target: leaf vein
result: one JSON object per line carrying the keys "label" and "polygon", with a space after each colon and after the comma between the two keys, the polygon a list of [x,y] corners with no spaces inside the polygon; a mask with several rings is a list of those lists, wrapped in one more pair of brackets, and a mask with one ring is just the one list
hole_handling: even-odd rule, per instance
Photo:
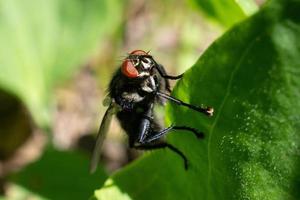
{"label": "leaf vein", "polygon": [[[235,67],[230,76],[226,90],[225,96],[218,109],[217,108],[218,111],[216,116],[209,133],[208,144],[208,176],[207,183],[208,191],[210,187],[209,186],[211,180],[212,166],[211,152],[210,152],[213,134],[217,123],[218,123],[220,117],[224,106],[230,94],[233,81],[234,77],[235,77],[236,73],[240,67],[246,56],[257,40],[258,36],[252,40],[246,48],[242,55],[238,61]],[[210,192],[208,192],[208,198],[209,200],[209,196]]]}

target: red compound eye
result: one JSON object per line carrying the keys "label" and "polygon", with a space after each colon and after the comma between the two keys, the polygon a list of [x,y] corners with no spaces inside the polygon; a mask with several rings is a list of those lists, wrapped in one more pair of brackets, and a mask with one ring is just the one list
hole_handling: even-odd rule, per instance
{"label": "red compound eye", "polygon": [[130,55],[148,55],[148,53],[142,50],[135,50],[131,52]]}
{"label": "red compound eye", "polygon": [[123,63],[121,69],[122,73],[128,77],[130,78],[134,78],[138,77],[138,72],[134,65],[133,64],[130,60],[126,59]]}

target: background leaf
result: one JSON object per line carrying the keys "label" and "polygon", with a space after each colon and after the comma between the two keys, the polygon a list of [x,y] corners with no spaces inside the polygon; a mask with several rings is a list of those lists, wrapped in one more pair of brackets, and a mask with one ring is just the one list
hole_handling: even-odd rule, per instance
{"label": "background leaf", "polygon": [[3,197],[3,199],[0,198],[2,200],[22,200],[26,199],[39,200],[50,200],[43,197],[39,196],[38,195],[33,193],[25,188],[18,185],[12,184],[11,183],[9,191],[6,193],[8,193],[6,197]]}
{"label": "background leaf", "polygon": [[29,191],[42,197],[48,199],[62,200],[69,199],[77,200],[88,199],[93,189],[103,182],[107,176],[103,169],[100,167],[95,174],[91,175],[88,168],[90,160],[79,152],[73,152],[59,151],[51,149],[48,149],[40,160],[30,165],[14,176],[14,183],[23,187],[23,191]]}
{"label": "background leaf", "polygon": [[215,117],[207,118],[198,113],[174,106],[168,107],[168,122],[187,125],[204,131],[206,138],[200,142],[193,135],[183,132],[173,133],[167,139],[186,154],[189,159],[191,167],[188,171],[184,170],[182,160],[177,156],[167,150],[157,151],[132,164],[111,177],[102,189],[95,192],[95,197],[101,199],[126,199],[187,199],[300,199],[300,175],[299,171],[300,163],[299,151],[300,107],[299,99],[300,73],[300,18],[298,12],[300,8],[300,1],[292,0],[287,1],[279,0],[269,2],[265,8],[249,19],[230,30],[210,47],[192,68],[186,72],[184,78],[176,85],[173,95],[193,104],[205,104],[215,107]]}
{"label": "background leaf", "polygon": [[117,26],[120,21],[120,15],[114,15],[115,11],[121,13],[120,8],[121,4],[115,0],[111,1],[105,0],[91,0],[83,1],[79,0],[69,1],[52,0],[48,1],[31,0],[27,1],[9,0],[2,0],[0,4],[0,41],[1,45],[0,52],[0,87],[17,95],[27,106],[32,113],[36,122],[40,125],[49,125],[49,119],[53,90],[54,86],[58,84],[58,80],[62,81],[74,74],[77,68],[83,65],[88,55],[91,55],[91,51],[101,43],[105,38],[106,34],[111,33]]}
{"label": "background leaf", "polygon": [[231,26],[257,11],[257,6],[254,0],[237,0],[239,1],[233,0],[190,0],[190,1],[194,6],[195,7],[199,9],[210,18],[214,20],[224,27],[231,27]]}

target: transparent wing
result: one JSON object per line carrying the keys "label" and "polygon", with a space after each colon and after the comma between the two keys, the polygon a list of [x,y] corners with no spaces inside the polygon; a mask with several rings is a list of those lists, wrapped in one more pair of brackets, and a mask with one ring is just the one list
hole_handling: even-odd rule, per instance
{"label": "transparent wing", "polygon": [[96,171],[99,160],[103,142],[106,135],[107,134],[112,117],[115,113],[117,109],[117,106],[113,103],[111,103],[105,113],[100,126],[97,137],[93,152],[91,161],[90,166],[90,172],[93,173]]}

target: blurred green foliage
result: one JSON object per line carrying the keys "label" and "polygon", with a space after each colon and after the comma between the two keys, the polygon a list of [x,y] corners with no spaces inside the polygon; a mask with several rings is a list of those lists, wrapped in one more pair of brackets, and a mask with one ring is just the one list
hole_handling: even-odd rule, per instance
{"label": "blurred green foliage", "polygon": [[28,166],[20,172],[13,179],[15,183],[21,186],[25,189],[46,199],[64,200],[69,199],[88,199],[93,190],[101,186],[107,176],[103,169],[100,167],[95,174],[91,175],[88,168],[89,164],[89,159],[79,152],[58,151],[53,149],[47,149],[42,158],[38,161]]}
{"label": "blurred green foliage", "polygon": [[51,108],[53,99],[54,87],[61,82],[75,73],[78,68],[86,63],[88,58],[96,47],[105,41],[105,37],[117,28],[121,20],[122,14],[122,4],[116,0],[74,0],[70,1],[62,0],[52,0],[48,1],[32,0],[23,1],[15,0],[2,0],[0,3],[0,41],[1,45],[0,52],[0,87],[11,92],[20,98],[30,110],[36,122],[41,126],[49,126],[51,119]]}
{"label": "blurred green foliage", "polygon": [[200,8],[200,10],[213,20],[215,21],[221,25],[228,28],[244,19],[249,15],[250,15],[257,11],[257,6],[254,0],[199,0],[190,0],[190,1],[196,8]]}
{"label": "blurred green foliage", "polygon": [[9,198],[5,198],[5,197],[2,198],[0,197],[1,200],[24,200],[28,199],[33,200],[49,200],[49,199],[42,197],[34,193],[19,185],[18,185],[15,184],[10,186],[10,192],[9,190],[10,195]]}
{"label": "blurred green foliage", "polygon": [[300,123],[299,117],[300,107],[299,98],[300,76],[300,19],[299,15],[300,1],[294,0],[273,0],[252,17],[236,26],[227,32],[208,49],[192,68],[185,73],[184,78],[175,86],[173,94],[179,98],[196,105],[205,104],[215,107],[215,114],[214,118],[208,118],[192,111],[176,106],[168,105],[168,123],[182,124],[202,130],[206,135],[205,140],[197,140],[193,135],[186,132],[179,132],[169,135],[168,140],[187,155],[191,166],[189,170],[185,172],[181,158],[167,150],[156,151],[116,173],[108,179],[103,187],[95,192],[95,198],[100,199],[112,199],[116,200],[131,199],[231,199],[249,199],[253,200],[268,199],[300,199],[300,193],[300,159],[299,155],[300,143],[299,133]]}

